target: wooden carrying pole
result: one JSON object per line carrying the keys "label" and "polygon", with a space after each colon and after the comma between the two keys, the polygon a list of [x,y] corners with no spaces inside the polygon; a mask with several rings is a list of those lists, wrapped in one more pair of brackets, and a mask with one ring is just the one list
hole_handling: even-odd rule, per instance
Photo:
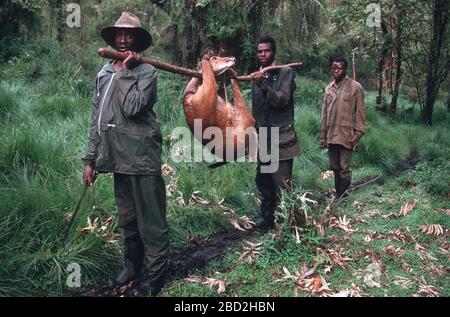
{"label": "wooden carrying pole", "polygon": [[[152,59],[148,57],[142,57],[141,60],[143,63],[147,63],[152,65],[156,68],[166,71],[190,77],[202,78],[201,72],[193,70],[163,62]],[[124,60],[127,56],[126,54],[121,52],[108,50],[103,48],[98,49],[98,54],[102,57],[111,59]],[[284,67],[298,67],[303,65],[303,63],[299,62],[297,63],[292,63],[284,65],[274,66],[270,66],[265,68],[260,71],[264,73],[271,70],[278,69]],[[251,81],[251,75],[244,76],[238,76],[235,78],[239,81]]]}

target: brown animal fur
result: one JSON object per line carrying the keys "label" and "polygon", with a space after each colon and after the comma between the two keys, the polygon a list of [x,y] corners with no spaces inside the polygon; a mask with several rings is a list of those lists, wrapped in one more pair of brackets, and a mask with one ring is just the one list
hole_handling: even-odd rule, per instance
{"label": "brown animal fur", "polygon": [[[222,87],[217,90],[216,74],[220,74],[227,70],[234,65],[235,61],[234,57],[223,57],[213,56],[210,58],[204,57],[201,62],[202,74],[202,79],[196,78],[192,78],[185,89],[184,93],[183,102],[184,110],[187,123],[194,134],[194,119],[202,119],[202,137],[195,136],[205,145],[214,140],[215,136],[211,138],[203,138],[203,132],[209,127],[217,127],[222,131],[223,141],[222,156],[217,150],[212,150],[213,154],[227,161],[237,159],[242,148],[245,147],[245,154],[249,154],[248,144],[256,144],[256,130],[249,134],[243,134],[245,129],[254,127],[255,121],[247,107],[241,93],[239,85],[237,80],[231,78],[232,95],[234,104],[226,100],[226,92]],[[231,146],[234,154],[232,158],[224,156]],[[227,128],[234,128],[232,136],[227,136]],[[231,71],[235,75],[235,71]],[[230,141],[233,140],[232,145]]]}

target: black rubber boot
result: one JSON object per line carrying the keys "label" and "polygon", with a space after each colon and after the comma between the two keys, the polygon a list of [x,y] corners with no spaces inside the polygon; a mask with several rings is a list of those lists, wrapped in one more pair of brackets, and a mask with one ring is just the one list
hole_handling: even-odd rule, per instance
{"label": "black rubber boot", "polygon": [[273,213],[273,210],[263,209],[265,210],[261,210],[261,213],[260,218],[257,219],[255,223],[255,228],[273,228],[275,224]]}
{"label": "black rubber boot", "polygon": [[334,173],[335,191],[336,199],[337,199],[342,195],[341,188],[341,179],[338,174],[339,173]]}
{"label": "black rubber boot", "polygon": [[116,277],[108,282],[108,286],[112,288],[119,287],[127,284],[133,280],[138,277],[142,267],[144,255],[144,248],[140,236],[135,238],[129,238],[124,241],[124,255],[125,263],[123,268]]}
{"label": "black rubber boot", "polygon": [[341,179],[340,188],[341,195],[344,195],[348,188],[350,187],[351,183],[351,178],[346,178],[348,179]]}
{"label": "black rubber boot", "polygon": [[163,287],[165,283],[169,276],[169,268],[168,270],[169,265],[167,264],[164,272],[158,280],[148,278],[143,281],[138,287],[133,288],[130,292],[131,296],[136,297],[152,297],[157,296]]}

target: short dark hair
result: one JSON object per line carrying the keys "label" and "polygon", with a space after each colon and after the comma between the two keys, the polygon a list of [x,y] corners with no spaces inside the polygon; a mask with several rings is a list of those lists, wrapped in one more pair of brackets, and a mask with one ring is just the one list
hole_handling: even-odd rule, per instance
{"label": "short dark hair", "polygon": [[271,48],[275,57],[276,53],[276,41],[270,36],[266,36],[268,35],[260,37],[257,43],[257,47],[256,47],[258,50],[258,45],[262,43],[269,43],[271,44]]}
{"label": "short dark hair", "polygon": [[349,68],[348,67],[348,63],[347,61],[344,57],[340,56],[337,56],[339,57],[334,57],[331,62],[331,64],[334,63],[342,63],[345,69]]}

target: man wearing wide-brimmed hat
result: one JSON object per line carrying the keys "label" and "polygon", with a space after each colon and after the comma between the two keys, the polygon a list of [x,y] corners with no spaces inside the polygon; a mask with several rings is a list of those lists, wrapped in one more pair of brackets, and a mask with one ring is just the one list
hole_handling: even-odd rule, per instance
{"label": "man wearing wide-brimmed hat", "polygon": [[168,251],[169,247],[168,226],[166,219],[166,208],[165,185],[161,175],[161,149],[162,139],[159,122],[156,118],[153,107],[157,99],[156,70],[149,64],[140,63],[140,52],[148,48],[152,42],[152,37],[141,25],[138,17],[125,11],[114,25],[102,29],[101,36],[111,47],[128,55],[124,61],[113,60],[104,66],[97,76],[91,114],[87,153],[83,159],[85,163],[83,179],[86,186],[91,186],[95,180],[95,173],[114,173],[114,186],[116,202],[119,210],[119,225],[124,241],[124,252],[125,264],[123,270],[110,283],[112,287],[124,285],[135,279],[142,273],[144,280],[141,285],[133,290],[135,295],[154,295],[158,293],[164,282],[168,267]]}

